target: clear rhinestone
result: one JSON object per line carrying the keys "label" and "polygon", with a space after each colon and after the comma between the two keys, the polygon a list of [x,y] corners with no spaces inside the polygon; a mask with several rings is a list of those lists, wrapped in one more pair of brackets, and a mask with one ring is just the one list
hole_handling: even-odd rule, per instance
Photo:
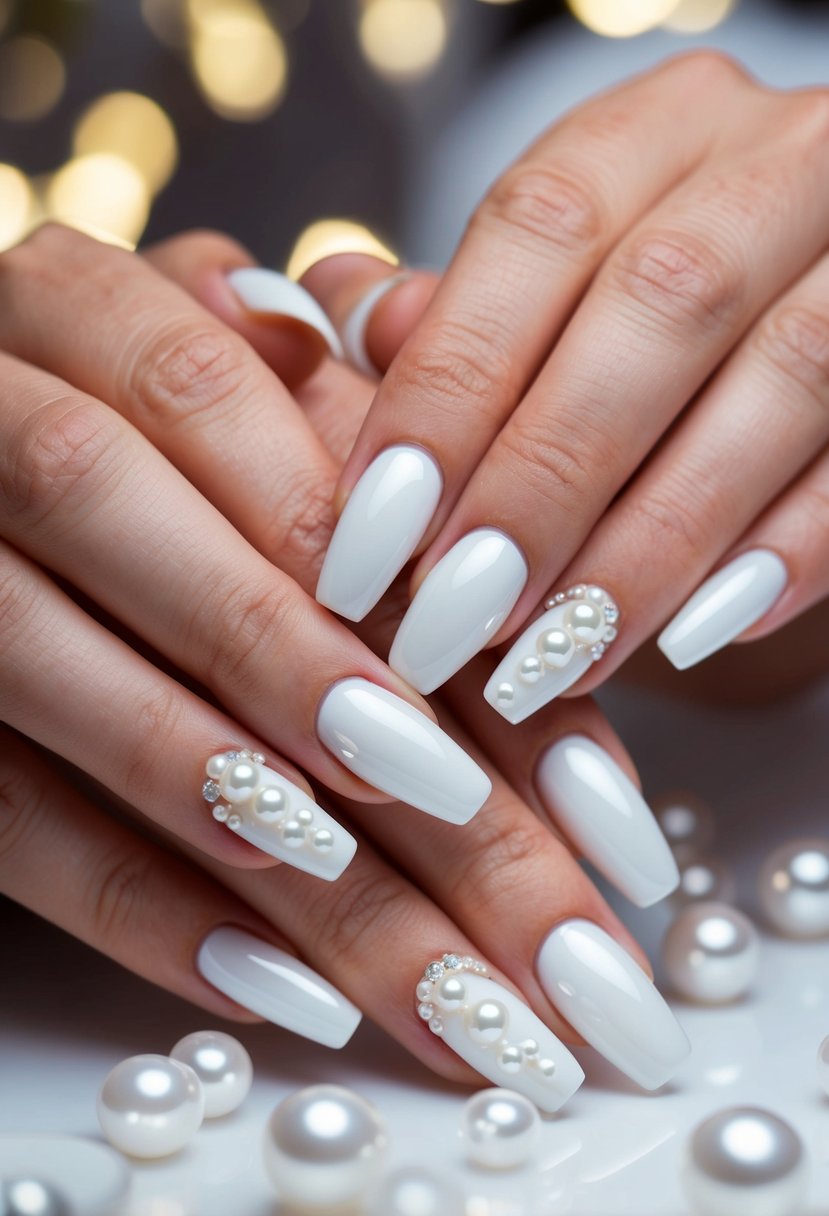
{"label": "clear rhinestone", "polygon": [[241,757],[241,753],[237,750],[232,750],[225,753],[226,757],[229,761],[236,761]]}
{"label": "clear rhinestone", "polygon": [[418,1015],[423,1021],[428,1021],[435,1016],[435,1008],[431,1003],[425,1002],[418,1005]]}
{"label": "clear rhinestone", "polygon": [[242,820],[238,814],[235,813],[228,816],[227,821],[227,826],[236,832],[240,828]]}
{"label": "clear rhinestone", "polygon": [[590,647],[590,652],[591,658],[595,661],[600,659],[605,652],[606,647],[602,641]]}
{"label": "clear rhinestone", "polygon": [[619,616],[619,609],[614,603],[610,602],[605,604],[604,609],[605,620],[610,624],[615,624]]}
{"label": "clear rhinestone", "polygon": [[254,752],[251,758],[254,764],[265,764],[265,757],[262,753]]}
{"label": "clear rhinestone", "polygon": [[433,981],[436,981],[444,975],[445,970],[444,963],[435,961],[437,962],[431,962],[426,968],[424,974],[425,978]]}
{"label": "clear rhinestone", "polygon": [[462,961],[462,965],[464,969],[470,971],[474,969],[475,963],[475,959],[470,956],[465,956]]}
{"label": "clear rhinestone", "polygon": [[462,961],[461,957],[455,954],[445,954],[442,960],[446,968],[456,970],[462,966]]}
{"label": "clear rhinestone", "polygon": [[204,783],[202,789],[203,798],[209,803],[215,803],[218,799],[221,793],[220,787],[218,783],[208,778]]}
{"label": "clear rhinestone", "polygon": [[482,975],[486,975],[488,974],[486,965],[481,962],[475,961],[473,969],[476,974]]}
{"label": "clear rhinestone", "polygon": [[429,1028],[433,1034],[440,1036],[443,1032],[443,1021],[438,1017],[433,1017],[429,1022]]}
{"label": "clear rhinestone", "polygon": [[251,750],[247,748],[243,748],[241,751],[241,757],[248,759],[252,759],[252,754]]}
{"label": "clear rhinestone", "polygon": [[228,807],[224,804],[217,804],[213,806],[212,813],[214,819],[221,823],[225,822],[227,820],[228,812]]}

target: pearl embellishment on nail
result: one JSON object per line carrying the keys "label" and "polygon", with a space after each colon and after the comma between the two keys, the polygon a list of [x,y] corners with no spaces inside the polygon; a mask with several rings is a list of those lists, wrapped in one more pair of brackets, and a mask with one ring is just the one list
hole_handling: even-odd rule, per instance
{"label": "pearl embellishment on nail", "polygon": [[141,1158],[156,1158],[170,1155],[178,1151],[194,1137],[203,1120],[205,1105],[204,1090],[198,1077],[190,1066],[161,1055],[147,1054],[128,1058],[115,1066],[104,1081],[97,1100],[98,1119],[104,1135],[111,1145],[126,1154]]}
{"label": "pearl embellishment on nail", "polygon": [[758,880],[758,896],[766,918],[777,931],[792,938],[811,939],[829,936],[829,840],[817,838],[792,841],[773,852],[762,868]]}
{"label": "pearl embellishment on nail", "polygon": [[704,1004],[718,1004],[731,1001],[745,994],[756,978],[759,959],[759,940],[757,932],[750,920],[740,911],[724,903],[704,902],[691,905],[680,912],[667,932],[663,945],[663,958],[667,975],[675,990],[687,999]]}
{"label": "pearl embellishment on nail", "polygon": [[690,1138],[683,1178],[683,1185],[695,1216],[794,1216],[804,1195],[807,1178],[805,1150],[799,1136],[789,1124],[770,1111],[751,1107],[735,1107],[718,1112],[699,1125]]}
{"label": "pearl embellishment on nail", "polygon": [[235,1111],[243,1102],[251,1088],[253,1073],[251,1058],[242,1044],[231,1035],[218,1031],[201,1031],[189,1034],[177,1042],[170,1053],[170,1058],[191,1067],[201,1082],[205,1098],[204,1118],[220,1117]]}
{"label": "pearl embellishment on nail", "polygon": [[507,1169],[519,1167],[530,1161],[540,1142],[541,1120],[535,1105],[522,1095],[506,1089],[495,1088],[482,1091],[470,1098],[461,1113],[460,1132],[468,1158],[476,1165],[491,1169]]}

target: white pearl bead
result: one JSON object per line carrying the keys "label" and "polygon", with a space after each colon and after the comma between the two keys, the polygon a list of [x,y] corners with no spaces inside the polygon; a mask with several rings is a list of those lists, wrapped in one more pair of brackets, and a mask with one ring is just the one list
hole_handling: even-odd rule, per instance
{"label": "white pearl bead", "polygon": [[732,903],[736,894],[736,884],[733,871],[721,858],[701,856],[678,857],[679,884],[670,897],[673,904],[680,906],[703,901],[715,901],[728,904]]}
{"label": "white pearl bead", "polygon": [[266,822],[272,823],[278,820],[286,812],[288,805],[288,799],[284,790],[275,786],[270,786],[258,791],[254,801],[254,812]]}
{"label": "white pearl bead", "polygon": [[600,641],[606,624],[604,615],[596,604],[589,602],[574,602],[567,609],[565,613],[565,623],[574,635],[582,642],[590,644]]}
{"label": "white pearl bead", "polygon": [[384,1180],[373,1194],[367,1210],[367,1216],[464,1216],[465,1204],[450,1177],[440,1177],[419,1167],[413,1166],[396,1170]]}
{"label": "white pearl bead", "polygon": [[224,772],[230,763],[225,754],[217,754],[209,758],[206,767],[206,772],[208,776],[214,779],[218,779]]}
{"label": "white pearl bead", "polygon": [[486,1000],[480,1002],[466,1011],[465,1017],[468,1033],[473,1042],[484,1045],[496,1042],[503,1036],[508,1024],[508,1011],[502,1003],[492,1000]]}
{"label": "white pearl bead", "polygon": [[467,1155],[475,1164],[492,1169],[513,1168],[526,1164],[536,1151],[540,1138],[540,1117],[536,1106],[522,1095],[506,1089],[487,1089],[473,1096],[465,1105],[461,1115],[461,1135]]}
{"label": "white pearl bead", "polygon": [[466,999],[467,991],[466,986],[458,976],[449,975],[440,980],[435,988],[433,999],[440,1008],[446,1010],[454,1010],[460,1008]]}
{"label": "white pearl bead", "polygon": [[549,667],[558,668],[565,666],[572,656],[575,649],[575,644],[570,634],[564,630],[557,627],[546,631],[540,635],[537,645],[543,662]]}
{"label": "white pearl bead", "polygon": [[148,1054],[128,1058],[114,1067],[105,1080],[98,1096],[97,1107],[98,1119],[105,1137],[114,1147],[127,1154],[143,1158],[163,1157],[176,1152],[192,1139],[203,1120],[205,1100],[201,1082],[191,1067],[164,1056]]}
{"label": "white pearl bead", "polygon": [[51,1183],[27,1175],[9,1178],[0,1178],[0,1216],[70,1216],[71,1210],[66,1200]]}
{"label": "white pearl bead", "polygon": [[306,837],[306,828],[296,819],[291,819],[284,822],[282,826],[281,833],[283,843],[288,847],[293,848],[299,848],[304,844]]}
{"label": "white pearl bead", "polygon": [[703,854],[711,847],[715,834],[715,820],[711,809],[694,795],[685,791],[678,791],[661,796],[653,801],[653,811],[665,838],[673,851],[684,857]]}
{"label": "white pearl bead", "polygon": [[536,683],[543,676],[543,665],[541,659],[533,655],[527,657],[520,663],[518,671],[519,677],[523,683],[531,685]]}
{"label": "white pearl bead", "polygon": [[321,828],[314,833],[312,839],[312,845],[318,851],[324,853],[329,852],[333,849],[335,841],[333,833],[329,829]]}
{"label": "white pearl bead", "polygon": [[505,682],[498,685],[496,692],[496,699],[500,705],[509,705],[513,702],[515,694],[515,688],[510,684]]}
{"label": "white pearl bead", "polygon": [[501,1070],[508,1074],[517,1074],[521,1069],[523,1062],[523,1054],[519,1046],[512,1045],[507,1045],[500,1053],[498,1062]]}
{"label": "white pearl bead", "polygon": [[387,1150],[385,1125],[374,1107],[357,1094],[343,1087],[332,1085],[316,1085],[297,1092],[281,1102],[272,1113],[265,1130],[263,1150],[266,1171],[285,1204],[321,1208],[349,1203],[363,1195],[379,1175]]}
{"label": "white pearl bead", "polygon": [[223,1116],[237,1109],[243,1102],[251,1088],[253,1073],[251,1058],[242,1044],[231,1035],[218,1031],[202,1031],[189,1034],[176,1043],[170,1054],[171,1058],[191,1067],[201,1082],[205,1097],[205,1118],[211,1118]]}
{"label": "white pearl bead", "polygon": [[695,1216],[795,1216],[804,1193],[807,1177],[806,1161],[802,1142],[790,1125],[773,1113],[759,1108],[737,1107],[718,1112],[699,1125],[691,1135],[683,1178],[683,1185]]}
{"label": "white pearl bead", "polygon": [[829,841],[818,839],[794,840],[772,853],[762,868],[758,881],[758,894],[764,913],[775,929],[791,937],[805,939],[829,936]]}
{"label": "white pearl bead", "polygon": [[823,1040],[818,1052],[817,1063],[817,1070],[818,1082],[826,1096],[829,1097],[829,1036]]}
{"label": "white pearl bead", "polygon": [[219,782],[222,793],[229,803],[238,803],[246,801],[252,796],[261,779],[261,769],[245,757],[232,763],[222,774]]}
{"label": "white pearl bead", "polygon": [[756,930],[750,920],[738,910],[724,903],[704,902],[690,905],[679,914],[667,932],[663,944],[663,959],[668,977],[676,991],[685,998],[705,1004],[716,1004],[733,1000],[744,994],[755,980],[759,957],[759,940]]}

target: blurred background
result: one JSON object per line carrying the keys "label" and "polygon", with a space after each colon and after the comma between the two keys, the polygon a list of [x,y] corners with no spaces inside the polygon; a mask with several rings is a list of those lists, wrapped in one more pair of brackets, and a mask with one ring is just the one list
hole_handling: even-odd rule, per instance
{"label": "blurred background", "polygon": [[0,0],[0,250],[14,243],[44,217],[56,218],[128,247],[198,225],[219,228],[245,242],[262,262],[297,274],[326,251],[361,248],[438,265],[449,255],[470,210],[490,180],[556,115],[582,97],[686,45],[718,44],[746,59],[760,75],[785,86],[829,80],[829,3],[760,0],[339,0]]}

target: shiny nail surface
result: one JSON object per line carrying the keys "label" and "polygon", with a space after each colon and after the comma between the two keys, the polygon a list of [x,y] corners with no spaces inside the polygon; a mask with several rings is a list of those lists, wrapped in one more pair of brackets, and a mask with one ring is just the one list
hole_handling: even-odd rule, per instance
{"label": "shiny nail surface", "polygon": [[284,275],[262,267],[245,267],[230,272],[227,276],[227,281],[245,308],[252,313],[267,316],[280,316],[292,318],[314,329],[325,341],[334,358],[343,358],[342,345],[334,327],[327,315],[316,300],[301,285]]}
{"label": "shiny nail surface", "polygon": [[366,344],[366,334],[374,309],[383,297],[410,277],[410,273],[405,271],[393,275],[374,284],[356,304],[341,327],[342,341],[345,357],[358,370],[371,378],[381,375],[369,356]]}

